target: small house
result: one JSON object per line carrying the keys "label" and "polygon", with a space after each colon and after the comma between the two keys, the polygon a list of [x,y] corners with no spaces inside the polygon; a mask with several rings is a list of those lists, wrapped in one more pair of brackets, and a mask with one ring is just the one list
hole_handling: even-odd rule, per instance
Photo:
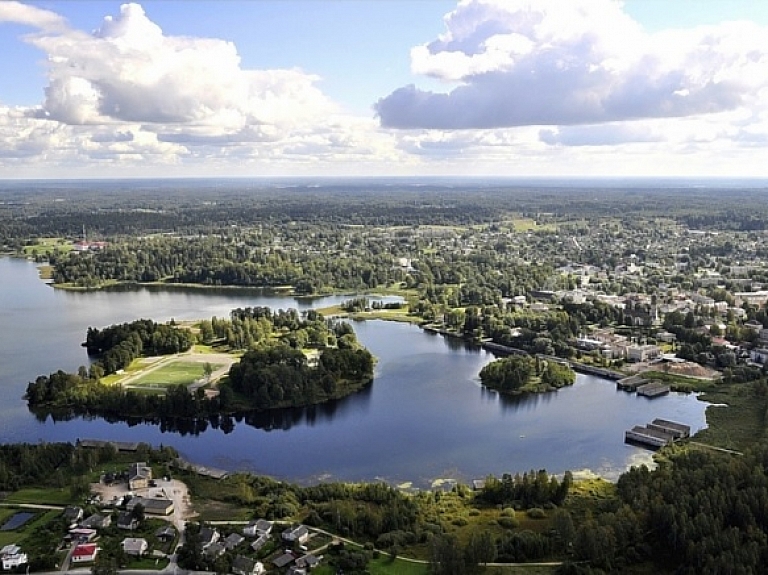
{"label": "small house", "polygon": [[158,529],[155,533],[156,538],[162,541],[170,541],[174,539],[176,535],[176,531],[173,527],[169,525]]}
{"label": "small house", "polygon": [[148,544],[146,540],[142,538],[127,538],[122,541],[122,549],[125,554],[137,557],[143,556],[148,551]]}
{"label": "small house", "polygon": [[137,528],[139,524],[138,520],[134,517],[132,513],[127,511],[119,513],[116,524],[119,529],[129,530],[133,530]]}
{"label": "small house", "polygon": [[85,528],[98,529],[104,529],[110,526],[112,522],[112,518],[111,515],[104,515],[98,513],[91,515],[82,522],[81,526]]}
{"label": "small house", "polygon": [[245,539],[243,536],[237,533],[232,533],[225,538],[222,542],[226,549],[231,550],[235,548],[242,543]]}
{"label": "small house", "polygon": [[71,553],[71,563],[85,563],[94,561],[99,550],[98,545],[94,543],[78,544]]}
{"label": "small house", "polygon": [[21,548],[15,544],[9,544],[0,549],[0,558],[2,561],[2,566],[3,570],[9,570],[28,563],[28,558],[27,554],[22,552]]}
{"label": "small house", "polygon": [[294,554],[287,552],[283,554],[272,560],[273,565],[279,569],[281,569],[292,563],[295,559]]}
{"label": "small house", "polygon": [[273,526],[273,523],[264,519],[260,519],[250,522],[243,530],[243,535],[251,537],[270,534]]}
{"label": "small house", "polygon": [[205,549],[219,540],[220,536],[219,532],[216,529],[203,526],[198,535],[198,540],[200,543],[202,548]]}
{"label": "small house", "polygon": [[269,540],[269,535],[262,535],[252,542],[250,546],[253,551],[257,552],[263,548]]}
{"label": "small house", "polygon": [[232,572],[238,575],[262,575],[265,571],[264,565],[260,562],[254,560],[243,556],[238,556],[233,560],[232,567]]}
{"label": "small house", "polygon": [[284,541],[291,543],[297,542],[301,544],[305,543],[309,537],[309,532],[307,527],[303,525],[299,525],[290,527],[282,532],[281,536]]}
{"label": "small house", "polygon": [[67,506],[64,510],[63,514],[65,519],[68,523],[74,523],[80,521],[83,517],[84,513],[82,508],[77,506]]}
{"label": "small house", "polygon": [[216,542],[218,543],[213,543],[205,548],[204,552],[203,552],[206,557],[214,559],[224,554],[227,550],[226,546],[222,543]]}

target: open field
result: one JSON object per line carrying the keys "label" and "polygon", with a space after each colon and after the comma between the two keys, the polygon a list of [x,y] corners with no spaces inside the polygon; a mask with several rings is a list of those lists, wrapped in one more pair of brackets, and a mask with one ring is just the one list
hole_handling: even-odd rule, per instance
{"label": "open field", "polygon": [[[132,381],[132,385],[137,386],[158,386],[189,385],[204,377],[205,373],[204,368],[205,363],[201,362],[178,361],[174,361],[141,375],[136,379]],[[221,364],[212,364],[211,365],[214,371],[222,366]]]}
{"label": "open field", "polygon": [[27,256],[43,255],[47,252],[53,252],[66,253],[72,250],[73,246],[72,242],[62,238],[54,237],[52,238],[37,238],[32,245],[24,245],[23,250],[24,255]]}
{"label": "open field", "polygon": [[520,232],[522,233],[532,231],[556,231],[557,227],[553,224],[538,225],[535,220],[528,218],[515,218],[510,221],[513,227],[515,232]]}
{"label": "open field", "polygon": [[15,504],[59,505],[67,505],[71,503],[72,498],[70,488],[23,488],[10,494],[2,503]]}

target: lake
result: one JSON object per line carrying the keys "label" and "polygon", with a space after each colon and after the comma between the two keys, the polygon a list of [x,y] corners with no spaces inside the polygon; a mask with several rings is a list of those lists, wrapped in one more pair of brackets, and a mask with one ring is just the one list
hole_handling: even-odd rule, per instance
{"label": "lake", "polygon": [[705,426],[705,404],[691,395],[675,394],[651,400],[616,390],[612,381],[579,374],[574,386],[549,394],[510,399],[484,389],[477,378],[481,368],[494,358],[490,353],[406,324],[379,321],[353,322],[358,337],[378,359],[374,382],[362,392],[342,400],[308,409],[290,410],[238,418],[233,426],[208,426],[198,434],[172,432],[153,424],[110,423],[100,418],[40,421],[28,411],[22,397],[29,381],[58,369],[73,371],[89,362],[81,345],[88,326],[100,327],[144,317],[160,321],[227,316],[232,308],[250,306],[307,309],[341,302],[349,297],[337,296],[309,300],[242,290],[224,289],[137,288],[90,292],[58,291],[40,281],[34,263],[0,257],[0,440],[6,442],[71,441],[82,438],[136,441],[175,446],[189,461],[230,470],[245,470],[300,482],[324,480],[381,480],[425,486],[440,478],[469,479],[544,468],[553,473],[588,470],[612,479],[632,464],[650,461],[650,452],[623,443],[624,430],[659,417],[687,423],[695,431]]}

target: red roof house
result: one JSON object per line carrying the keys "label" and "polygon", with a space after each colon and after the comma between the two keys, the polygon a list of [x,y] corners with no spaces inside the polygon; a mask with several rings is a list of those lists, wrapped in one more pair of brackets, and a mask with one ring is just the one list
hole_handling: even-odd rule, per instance
{"label": "red roof house", "polygon": [[81,544],[76,546],[71,555],[71,561],[74,563],[78,563],[94,561],[99,549],[97,544],[92,543],[88,544]]}

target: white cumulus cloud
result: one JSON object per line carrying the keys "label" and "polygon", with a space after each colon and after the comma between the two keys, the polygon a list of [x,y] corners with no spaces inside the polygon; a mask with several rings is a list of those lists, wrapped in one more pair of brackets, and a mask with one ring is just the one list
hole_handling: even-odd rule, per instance
{"label": "white cumulus cloud", "polygon": [[149,18],[139,4],[124,4],[118,16],[107,16],[101,27],[92,34],[69,30],[59,34],[42,34],[29,38],[30,42],[48,54],[48,73],[50,81],[39,115],[70,124],[102,123],[108,121],[142,122],[156,124],[193,124],[221,134],[239,130],[249,124],[292,124],[333,111],[334,105],[315,87],[318,77],[295,70],[248,70],[243,68],[234,43],[216,39],[168,36]]}
{"label": "white cumulus cloud", "polygon": [[734,22],[721,25],[648,34],[623,11],[621,3],[611,0],[464,0],[445,18],[446,32],[434,41],[411,49],[412,71],[457,84],[446,92],[425,91],[413,85],[401,87],[375,104],[382,126],[397,128],[476,129],[537,125],[573,125],[653,118],[675,118],[722,112],[756,104],[755,91],[768,86],[768,30],[747,22]]}

